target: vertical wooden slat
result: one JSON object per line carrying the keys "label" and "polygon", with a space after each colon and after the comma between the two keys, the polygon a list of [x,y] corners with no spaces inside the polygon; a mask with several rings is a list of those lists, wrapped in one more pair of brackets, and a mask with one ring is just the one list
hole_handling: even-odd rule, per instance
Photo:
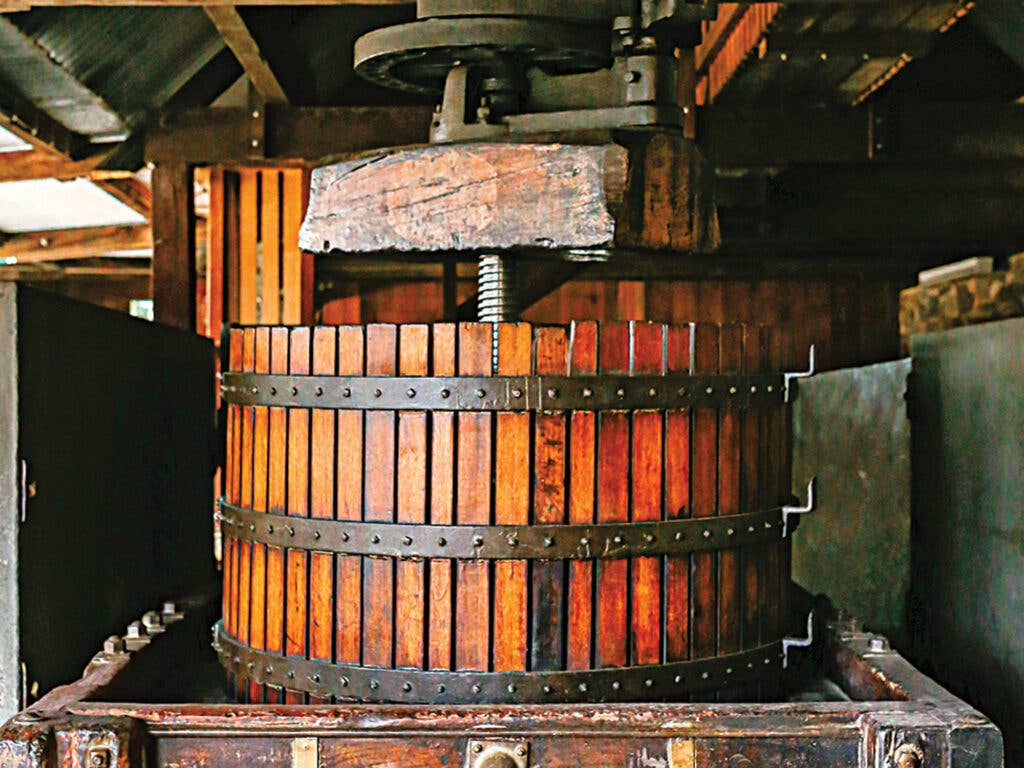
{"label": "vertical wooden slat", "polygon": [[[535,561],[532,565],[531,626],[531,670],[550,670],[563,668],[565,653],[564,641],[566,634],[566,566],[564,562]],[[539,524],[560,524],[566,522],[566,415],[559,413],[541,413],[536,416],[535,454],[534,523]],[[565,375],[568,371],[568,339],[565,327],[550,326],[536,328],[536,355],[535,372],[539,375]]]}
{"label": "vertical wooden slat", "polygon": [[[689,410],[674,410],[666,413],[665,448],[665,508],[669,519],[691,517],[691,414]],[[665,591],[666,661],[686,660],[689,656],[690,634],[690,560],[688,555],[667,557]],[[688,373],[691,368],[691,326],[678,324],[667,328],[666,351],[667,372],[671,374]]]}
{"label": "vertical wooden slat", "polygon": [[[429,563],[428,648],[428,666],[432,669],[450,669],[453,661],[453,569],[451,560],[437,559]],[[453,524],[453,505],[455,497],[455,414],[448,412],[434,412],[431,419],[431,473],[430,522],[434,524]],[[456,324],[447,323],[433,325],[432,372],[434,376],[450,376],[456,373]]]}
{"label": "vertical wooden slat", "polygon": [[[253,428],[253,509],[260,512],[267,512],[268,493],[269,410],[266,406],[254,407]],[[267,549],[265,545],[256,543],[252,547],[252,570],[251,583],[252,587],[250,629],[250,645],[258,649],[264,649],[266,641],[266,567]],[[255,362],[254,369],[256,373],[270,373],[270,329],[265,327],[255,328]],[[249,701],[258,704],[263,701],[262,687],[251,683]]]}
{"label": "vertical wooden slat", "polygon": [[152,270],[152,291],[155,321],[187,330],[194,330],[196,321],[195,211],[192,167],[185,164],[171,162],[157,165],[152,174],[152,210],[151,214],[153,247]]}
{"label": "vertical wooden slat", "polygon": [[[693,517],[710,517],[717,513],[717,487],[718,414],[715,408],[695,408],[692,415],[692,501]],[[712,656],[717,653],[717,561],[716,552],[694,552],[691,557],[691,649],[693,657]],[[719,329],[717,325],[697,322],[693,328],[693,373],[713,373],[717,371],[719,355]]]}
{"label": "vertical wooden slat", "polygon": [[[718,455],[718,515],[731,515],[740,513],[740,445],[740,413],[736,408],[724,407],[720,409]],[[741,581],[739,551],[733,547],[719,551],[718,652],[724,654],[741,650]],[[724,324],[720,330],[719,370],[723,373],[740,373],[743,362],[743,327],[737,324]]]}
{"label": "vertical wooden slat", "polygon": [[[227,438],[228,445],[226,493],[229,503],[240,504],[241,485],[240,480],[242,406],[230,405],[228,409]],[[228,632],[237,638],[238,612],[238,562],[240,541],[229,538],[225,543],[225,577],[224,581],[225,603],[224,614]],[[228,366],[231,371],[242,371],[243,347],[243,333],[241,329],[230,329],[228,342],[229,346]]]}
{"label": "vertical wooden slat", "polygon": [[209,171],[209,209],[206,228],[206,301],[205,328],[207,336],[219,343],[222,325],[224,321],[224,272],[225,268],[224,249],[225,242],[224,221],[225,210],[224,173],[222,167],[211,167]]}
{"label": "vertical wooden slat", "polygon": [[[310,414],[309,409],[292,407],[288,409],[287,509],[289,515],[309,517],[309,436]],[[287,553],[287,602],[285,618],[285,654],[306,656],[308,652],[307,624],[308,620],[308,555],[305,550],[289,549]],[[310,349],[311,335],[308,326],[290,330],[289,373],[307,376],[310,371]],[[286,703],[303,703],[305,696],[300,693],[286,691]]]}
{"label": "vertical wooden slat", "polygon": [[[241,408],[240,477],[240,491],[239,502],[242,507],[251,507],[253,492],[253,425],[254,407],[245,406]],[[249,643],[251,580],[251,544],[247,541],[241,541],[239,549],[238,572],[238,623],[236,629],[236,637],[243,643]],[[243,331],[242,371],[250,372],[254,370],[255,358],[255,329],[246,327]]]}
{"label": "vertical wooden slat", "polygon": [[[369,411],[365,413],[364,521],[394,522],[396,442],[396,420],[394,411]],[[363,663],[369,666],[392,667],[394,644],[394,562],[389,559],[363,557]],[[393,325],[369,325],[366,330],[366,375],[395,375],[397,360],[397,328]]]}
{"label": "vertical wooden slat", "polygon": [[[633,413],[632,444],[630,461],[632,480],[632,508],[631,519],[636,522],[659,520],[662,514],[663,454],[663,419],[661,411],[640,411]],[[632,560],[631,664],[655,664],[661,662],[661,583],[662,559],[658,557],[640,557]],[[665,346],[664,328],[661,324],[638,323],[632,326],[633,346],[631,373],[635,375],[662,374]]]}
{"label": "vertical wooden slat", "polygon": [[283,300],[281,321],[285,324],[298,324],[303,322],[302,311],[302,289],[303,285],[302,262],[302,254],[298,247],[298,236],[303,214],[303,169],[286,169],[282,171],[281,204],[282,268],[281,276],[283,293]]}
{"label": "vertical wooden slat", "polygon": [[[337,495],[337,519],[357,521],[362,519],[363,494],[363,415],[361,411],[341,410],[337,412]],[[362,639],[362,583],[361,558],[357,555],[336,555],[335,661],[346,663],[360,663]],[[362,375],[364,371],[364,329],[359,326],[343,326],[338,328],[338,375]]]}
{"label": "vertical wooden slat", "polygon": [[[427,459],[427,414],[422,411],[400,411],[398,418],[398,479],[397,519],[400,523],[426,523]],[[396,614],[395,665],[401,667],[424,668],[425,659],[425,625],[426,617],[425,564],[421,561],[403,560],[396,563],[395,608]],[[424,376],[428,374],[430,339],[430,327],[426,325],[400,325],[399,338],[399,374],[406,376]]]}
{"label": "vertical wooden slat", "polygon": [[[456,510],[458,524],[487,524],[491,523],[492,413],[458,413],[457,436],[457,492]],[[455,663],[458,669],[487,671],[489,666],[490,624],[489,620],[491,605],[488,562],[484,561],[458,561],[456,565]],[[490,375],[492,368],[492,325],[488,323],[464,323],[459,325],[459,375]]]}
{"label": "vertical wooden slat", "polygon": [[261,322],[267,324],[278,324],[281,320],[281,297],[280,280],[281,244],[280,223],[281,209],[279,193],[279,171],[275,169],[265,169],[260,172],[261,182],[261,209],[260,224],[262,249],[261,268]]}
{"label": "vertical wooden slat", "polygon": [[[596,501],[596,413],[589,411],[577,411],[570,415],[569,523],[576,524],[594,522]],[[592,667],[594,651],[593,627],[594,593],[594,565],[592,561],[574,560],[569,563],[569,588],[567,638],[567,666],[571,669],[586,669]],[[592,321],[572,324],[570,348],[570,374],[575,375],[591,375],[597,373],[598,339],[598,325]]]}
{"label": "vertical wooden slat", "polygon": [[[529,461],[531,414],[506,412],[496,414],[495,469],[495,524],[524,525],[529,523],[531,465]],[[527,610],[527,565],[525,560],[498,561],[494,565],[493,666],[496,671],[526,670]],[[505,376],[530,374],[532,342],[532,326],[525,323],[503,323],[498,325],[498,357],[497,374]]]}
{"label": "vertical wooden slat", "polygon": [[[287,508],[286,487],[287,440],[288,436],[287,409],[280,407],[272,407],[269,416],[268,463],[268,509],[271,513],[284,514]],[[285,558],[282,548],[267,546],[266,605],[266,650],[279,653],[284,650],[285,572]],[[289,331],[283,328],[272,328],[270,332],[270,373],[287,373],[289,364]]]}
{"label": "vertical wooden slat", "polygon": [[239,218],[239,321],[244,324],[256,324],[259,320],[257,309],[257,225],[258,173],[253,169],[241,169],[240,175]]}
{"label": "vertical wooden slat", "polygon": [[[629,518],[630,456],[630,419],[627,411],[606,410],[599,413],[597,521],[602,522],[627,522]],[[595,663],[597,667],[624,666],[628,663],[627,640],[629,561],[625,559],[602,560],[597,563],[597,629]],[[608,374],[626,374],[630,368],[631,324],[618,322],[601,325],[599,359],[601,372]]]}
{"label": "vertical wooden slat", "polygon": [[238,172],[224,171],[223,180],[224,211],[223,216],[224,287],[223,322],[240,323],[240,245],[240,178]]}
{"label": "vertical wooden slat", "polygon": [[[311,478],[310,511],[312,517],[330,519],[334,517],[335,469],[335,411],[330,409],[313,409],[311,419],[311,439],[310,474]],[[313,552],[310,557],[309,600],[309,657],[330,662],[333,658],[334,568],[333,554],[322,552]],[[327,327],[316,327],[313,332],[312,374],[317,375],[335,375],[337,347],[336,329]]]}

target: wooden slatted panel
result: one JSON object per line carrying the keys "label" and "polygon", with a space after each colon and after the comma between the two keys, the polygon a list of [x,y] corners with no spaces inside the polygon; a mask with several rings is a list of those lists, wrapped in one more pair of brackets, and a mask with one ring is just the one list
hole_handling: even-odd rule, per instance
{"label": "wooden slatted panel", "polygon": [[[288,549],[286,558],[287,598],[285,617],[285,654],[307,656],[309,647],[307,628],[309,607],[308,588],[309,556],[304,550]],[[310,411],[304,408],[288,408],[287,508],[288,515],[309,517],[309,441]],[[309,328],[303,327],[290,330],[289,351],[289,373],[307,376],[310,372],[310,352],[311,334]],[[285,703],[304,703],[306,695],[286,690]]]}
{"label": "wooden slatted panel", "polygon": [[[596,443],[597,416],[594,412],[578,411],[570,414],[569,522],[573,524],[591,523],[595,521],[596,501]],[[567,665],[569,669],[588,669],[594,664],[595,643],[593,635],[594,621],[595,570],[593,561],[575,560],[569,564],[569,579]],[[575,375],[588,375],[597,373],[598,343],[598,325],[592,322],[573,323],[570,340],[570,374]]]}
{"label": "wooden slatted panel", "polygon": [[[238,574],[238,621],[236,629],[236,636],[241,642],[249,643],[249,633],[251,584],[251,544],[247,541],[241,541],[239,550]],[[254,407],[242,407],[241,412],[241,454],[239,459],[241,471],[240,505],[251,508],[253,499],[253,425]],[[243,347],[242,370],[253,371],[255,363],[255,329],[246,327],[243,332]]]}
{"label": "wooden slatted panel", "polygon": [[[303,255],[298,246],[298,235],[305,209],[303,202],[309,183],[304,184],[303,169],[284,169],[282,173],[281,205],[282,263],[282,285],[283,297],[281,307],[281,323],[294,324],[311,321],[312,311],[304,318],[303,311]],[[310,284],[309,288],[310,300],[312,292]]]}
{"label": "wooden slatted panel", "polygon": [[[363,507],[363,415],[360,411],[340,410],[337,414],[337,465],[336,518],[343,520],[361,520]],[[336,555],[335,661],[346,663],[360,663],[362,640],[362,580],[361,557],[352,555]],[[364,371],[364,329],[359,326],[342,326],[337,329],[338,347],[338,375],[362,375]]]}
{"label": "wooden slatted panel", "polygon": [[[496,414],[495,473],[494,523],[509,525],[527,525],[529,521],[530,481],[533,468],[529,460],[531,413],[505,413]],[[494,563],[493,668],[498,671],[527,670],[527,561],[508,560]],[[498,355],[497,374],[502,375],[530,374],[532,350],[532,325],[503,323],[498,325]]]}
{"label": "wooden slatted panel", "polygon": [[253,169],[243,169],[240,173],[239,224],[239,303],[238,314],[239,322],[247,325],[259,322],[258,301],[258,193],[259,173]]}
{"label": "wooden slatted panel", "polygon": [[[492,413],[457,413],[457,452],[456,523],[461,524],[491,524],[492,450]],[[482,561],[457,561],[456,566],[455,621],[455,666],[459,669],[485,671],[489,670],[491,601],[489,563]],[[459,325],[458,355],[460,375],[490,375],[492,368],[492,325],[488,323],[464,323]]]}
{"label": "wooden slatted panel", "polygon": [[[280,407],[270,408],[268,451],[268,511],[277,514],[284,514],[288,508],[286,495],[287,429],[287,409]],[[284,651],[285,609],[285,557],[282,548],[267,546],[266,607],[266,647],[268,651],[280,653]],[[289,365],[289,330],[284,328],[272,328],[270,334],[270,368],[272,373],[287,373]],[[280,698],[279,692],[267,690],[264,695],[268,702],[277,702]]]}
{"label": "wooden slatted panel", "polygon": [[261,244],[260,277],[260,322],[267,324],[277,324],[281,322],[281,240],[280,223],[281,219],[280,174],[275,168],[260,171],[261,190],[260,240]]}
{"label": "wooden slatted panel", "polygon": [[[267,512],[268,506],[269,409],[264,406],[256,406],[254,410],[253,425],[253,508],[260,512]],[[266,644],[266,569],[267,547],[262,544],[252,544],[250,643],[254,648],[263,649]],[[270,373],[270,328],[262,327],[255,329],[255,360],[254,369],[256,373]],[[264,699],[262,686],[251,684],[249,699],[251,703],[262,703]]]}
{"label": "wooden slatted panel", "polygon": [[[369,411],[365,413],[364,521],[394,522],[396,462],[396,416],[394,411]],[[369,666],[392,667],[394,647],[394,560],[363,557],[363,598],[364,618],[362,651],[364,664]],[[395,375],[398,353],[398,338],[396,325],[369,325],[366,330],[366,375]]]}
{"label": "wooden slatted panel", "polygon": [[[433,669],[452,669],[454,656],[452,616],[454,604],[454,572],[452,560],[438,559],[429,562],[428,651],[428,668]],[[430,506],[430,521],[434,524],[450,524],[454,522],[455,476],[455,414],[450,412],[436,412],[431,415],[430,476],[431,489]],[[432,342],[433,376],[456,375],[457,326],[453,324],[434,324]]]}
{"label": "wooden slatted panel", "polygon": [[[397,518],[400,523],[426,523],[428,451],[428,417],[424,411],[401,411],[398,417]],[[403,560],[396,563],[395,606],[397,618],[395,644],[395,666],[424,669],[426,644],[425,631],[426,615],[425,563],[421,561]],[[430,349],[430,327],[426,325],[404,325],[400,327],[399,344],[399,374],[408,376],[427,375]]]}
{"label": "wooden slatted panel", "polygon": [[224,221],[225,209],[224,172],[222,168],[211,168],[209,172],[209,208],[205,230],[206,242],[206,264],[204,308],[206,313],[200,326],[204,335],[212,339],[219,345],[221,328],[224,320],[224,277],[225,254]]}
{"label": "wooden slatted panel", "polygon": [[[228,417],[226,429],[228,459],[227,496],[230,503],[240,504],[241,483],[240,478],[241,442],[241,406],[231,405],[228,409]],[[238,611],[238,554],[240,543],[235,539],[227,539],[225,550],[224,579],[225,607],[223,614],[225,618],[227,631],[232,635],[237,637]],[[232,329],[229,334],[229,354],[228,365],[231,370],[240,370],[242,365],[243,332],[239,329]]]}
{"label": "wooden slatted panel", "polygon": [[[330,519],[334,517],[335,467],[335,426],[336,412],[329,409],[313,409],[311,418],[310,493],[310,511],[312,517]],[[313,552],[310,556],[309,596],[310,604],[309,627],[309,657],[330,662],[333,658],[334,612],[334,557],[331,553]],[[313,330],[313,347],[312,374],[334,375],[336,370],[337,334],[334,328],[318,327]],[[311,704],[328,701],[311,697]]]}
{"label": "wooden slatted panel", "polygon": [[[531,655],[530,666],[533,670],[564,669],[566,625],[566,562],[535,561],[532,565],[531,621],[530,640]],[[534,444],[534,506],[533,521],[537,524],[558,524],[566,522],[566,415],[558,413],[537,414]],[[539,375],[565,375],[568,371],[568,337],[565,327],[552,326],[536,328],[535,372]]]}
{"label": "wooden slatted panel", "polygon": [[[665,507],[668,519],[691,517],[691,414],[689,410],[674,410],[665,414]],[[688,555],[666,557],[665,586],[666,660],[671,662],[690,658],[690,559]],[[689,373],[691,365],[691,327],[687,325],[673,325],[668,327],[666,334],[666,366],[668,374]]]}

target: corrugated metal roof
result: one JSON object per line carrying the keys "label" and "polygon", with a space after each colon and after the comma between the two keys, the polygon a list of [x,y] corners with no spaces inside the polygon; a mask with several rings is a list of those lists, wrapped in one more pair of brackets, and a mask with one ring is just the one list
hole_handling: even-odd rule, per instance
{"label": "corrugated metal roof", "polygon": [[10,152],[25,151],[33,148],[28,144],[9,131],[0,127],[0,154]]}
{"label": "corrugated metal roof", "polygon": [[27,181],[0,183],[0,231],[10,233],[83,227],[143,224],[147,219],[86,179],[63,182],[51,178]]}

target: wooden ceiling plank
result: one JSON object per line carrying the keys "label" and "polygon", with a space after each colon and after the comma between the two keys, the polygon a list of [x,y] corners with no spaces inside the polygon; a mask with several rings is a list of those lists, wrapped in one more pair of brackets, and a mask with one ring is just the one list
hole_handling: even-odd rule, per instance
{"label": "wooden ceiling plank", "polygon": [[267,103],[287,104],[289,99],[261,51],[251,32],[235,6],[231,5],[206,5],[204,11],[240,64],[256,90]]}
{"label": "wooden ceiling plank", "polygon": [[134,250],[152,247],[151,228],[146,225],[88,227],[63,230],[52,230],[12,234],[0,244],[0,266],[15,266],[72,259],[91,258],[115,251]]}

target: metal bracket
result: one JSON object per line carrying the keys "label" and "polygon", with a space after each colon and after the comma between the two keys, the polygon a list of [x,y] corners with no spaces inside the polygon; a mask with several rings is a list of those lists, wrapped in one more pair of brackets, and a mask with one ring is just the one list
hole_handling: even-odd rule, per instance
{"label": "metal bracket", "polygon": [[816,365],[815,344],[809,346],[809,360],[808,369],[802,372],[786,373],[783,374],[784,384],[784,401],[788,403],[792,400],[790,383],[793,381],[812,377],[816,371]]}
{"label": "metal bracket", "polygon": [[803,515],[814,511],[816,507],[816,483],[817,479],[815,475],[809,481],[807,487],[807,501],[805,506],[793,506],[791,505],[783,506],[781,511],[783,526],[783,538],[787,538],[789,531],[788,519],[792,515]]}
{"label": "metal bracket", "polygon": [[806,637],[802,638],[787,636],[782,639],[782,645],[783,669],[788,668],[788,654],[790,648],[803,648],[810,647],[813,643],[814,637],[813,626],[814,614],[813,610],[808,613],[806,632]]}

